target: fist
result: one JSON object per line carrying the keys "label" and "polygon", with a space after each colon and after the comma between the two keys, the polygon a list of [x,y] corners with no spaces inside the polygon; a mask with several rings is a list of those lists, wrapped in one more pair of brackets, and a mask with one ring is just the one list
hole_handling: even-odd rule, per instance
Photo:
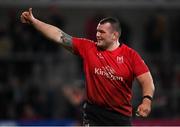
{"label": "fist", "polygon": [[32,8],[29,8],[29,10],[22,13],[20,18],[22,23],[25,23],[32,24],[32,23],[34,19],[34,17],[32,13]]}
{"label": "fist", "polygon": [[151,101],[149,100],[145,100],[144,98],[144,102],[143,100],[142,104],[139,105],[136,113],[136,116],[145,117],[146,117],[150,114],[151,110]]}

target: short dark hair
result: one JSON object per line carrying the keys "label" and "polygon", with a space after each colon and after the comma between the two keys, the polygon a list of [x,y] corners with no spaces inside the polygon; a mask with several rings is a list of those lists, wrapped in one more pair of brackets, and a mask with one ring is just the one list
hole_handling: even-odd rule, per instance
{"label": "short dark hair", "polygon": [[102,18],[104,19],[100,20],[99,24],[111,23],[110,24],[112,25],[113,29],[117,31],[117,33],[118,31],[120,35],[121,33],[121,28],[120,23],[118,19],[113,17],[105,17],[107,18]]}

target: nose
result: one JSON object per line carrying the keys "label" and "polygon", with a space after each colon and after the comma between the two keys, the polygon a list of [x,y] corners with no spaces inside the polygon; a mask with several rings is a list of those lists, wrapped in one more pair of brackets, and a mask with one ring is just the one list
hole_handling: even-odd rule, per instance
{"label": "nose", "polygon": [[96,35],[97,38],[100,37],[100,32],[97,32]]}

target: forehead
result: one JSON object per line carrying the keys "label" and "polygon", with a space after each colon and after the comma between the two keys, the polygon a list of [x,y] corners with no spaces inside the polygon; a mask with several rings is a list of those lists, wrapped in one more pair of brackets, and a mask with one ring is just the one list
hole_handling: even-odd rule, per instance
{"label": "forehead", "polygon": [[97,27],[97,29],[102,29],[104,30],[109,29],[107,30],[112,29],[112,27],[110,23],[106,23],[102,24],[99,23]]}

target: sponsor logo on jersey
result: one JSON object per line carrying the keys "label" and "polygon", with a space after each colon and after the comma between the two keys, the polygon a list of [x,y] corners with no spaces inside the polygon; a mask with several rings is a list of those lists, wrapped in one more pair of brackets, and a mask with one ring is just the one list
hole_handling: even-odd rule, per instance
{"label": "sponsor logo on jersey", "polygon": [[123,81],[123,77],[118,76],[116,75],[116,71],[110,66],[104,66],[102,67],[98,68],[100,67],[95,67],[94,69],[94,73],[97,75],[103,76],[109,79],[114,80],[118,80]]}

